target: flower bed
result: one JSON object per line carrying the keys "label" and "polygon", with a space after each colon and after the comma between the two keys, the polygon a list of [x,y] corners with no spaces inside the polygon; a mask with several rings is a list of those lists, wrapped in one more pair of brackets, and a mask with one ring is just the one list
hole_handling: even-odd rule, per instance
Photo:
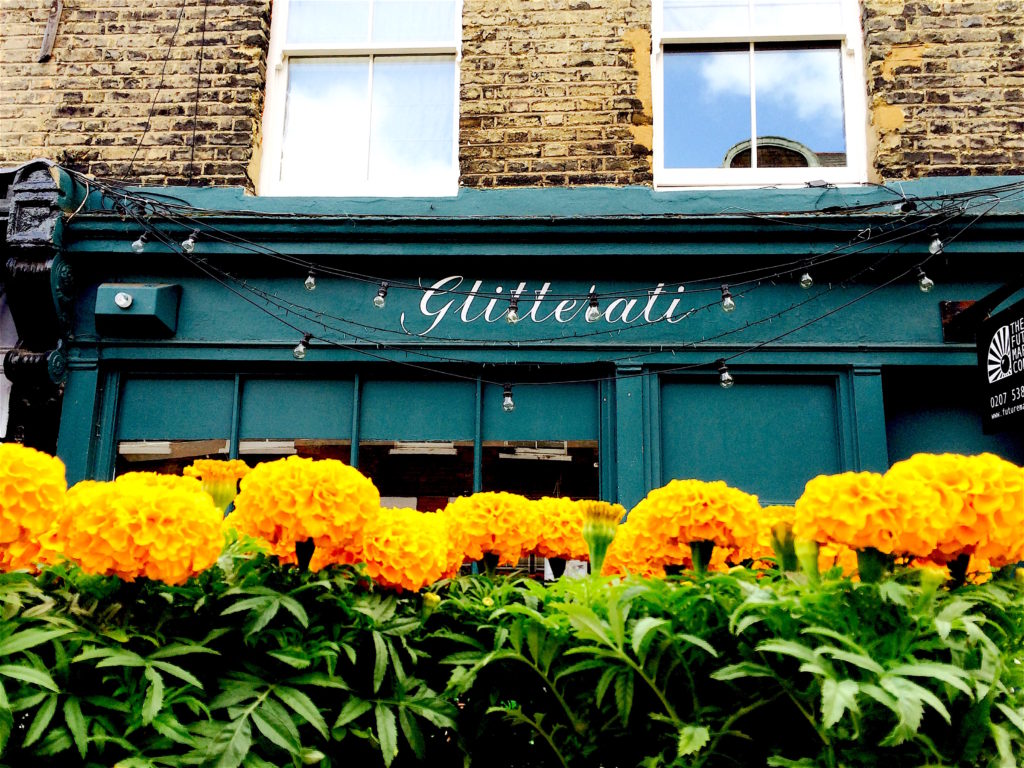
{"label": "flower bed", "polygon": [[[382,509],[371,482],[344,464],[292,458],[253,468],[197,465],[185,479],[132,473],[110,483],[83,482],[65,493],[59,461],[16,446],[0,446],[0,550],[7,573],[0,576],[0,763],[13,766],[247,766],[322,765],[655,766],[1016,766],[1024,760],[1024,572],[1013,565],[1024,556],[1024,472],[995,457],[916,457],[879,476],[860,472],[814,479],[795,508],[761,508],[756,498],[720,483],[677,481],[653,492],[618,526],[625,509],[610,504],[483,494],[458,500],[438,514]],[[583,541],[605,575],[545,584],[522,576],[454,575],[465,554],[512,561],[526,552],[579,557]],[[222,516],[241,478],[235,513]]]}

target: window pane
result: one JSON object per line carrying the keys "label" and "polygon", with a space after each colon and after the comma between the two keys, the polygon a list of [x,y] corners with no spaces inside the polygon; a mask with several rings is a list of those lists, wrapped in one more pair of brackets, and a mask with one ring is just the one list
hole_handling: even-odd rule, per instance
{"label": "window pane", "polygon": [[[846,166],[846,158],[840,52],[838,44],[829,47],[786,49],[755,46],[756,101],[759,167],[779,167],[815,165],[830,166]],[[772,145],[761,137],[778,137],[785,140]],[[800,154],[809,154],[810,158],[800,158]]]}
{"label": "window pane", "polygon": [[374,43],[413,41],[432,41],[455,42],[454,7],[454,0],[377,0],[374,7],[372,39]]}
{"label": "window pane", "polygon": [[281,181],[298,182],[329,173],[343,183],[366,180],[367,166],[369,96],[368,90],[369,57],[356,57],[343,59],[292,59],[289,64],[287,97],[281,168]]}
{"label": "window pane", "polygon": [[794,35],[801,32],[833,31],[842,29],[841,0],[754,0],[754,28],[758,34],[773,34]]}
{"label": "window pane", "polygon": [[719,34],[728,35],[744,35],[749,33],[749,9],[747,0],[664,0],[664,34],[670,36],[685,33]]}
{"label": "window pane", "polygon": [[719,50],[669,49],[664,56],[664,151],[666,168],[705,168],[722,167],[727,153],[737,143],[750,140],[750,110],[749,47],[741,49]]}
{"label": "window pane", "polygon": [[365,42],[369,36],[370,0],[291,0],[288,9],[288,19],[287,40],[288,44],[333,44]]}
{"label": "window pane", "polygon": [[375,57],[370,155],[370,178],[376,180],[386,180],[391,177],[420,178],[449,174],[454,170],[453,138],[455,99],[455,63],[453,57],[445,56]]}

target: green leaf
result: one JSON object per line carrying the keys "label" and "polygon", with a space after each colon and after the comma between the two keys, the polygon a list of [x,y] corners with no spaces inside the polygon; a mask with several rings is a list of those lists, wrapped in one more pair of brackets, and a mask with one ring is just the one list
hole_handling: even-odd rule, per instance
{"label": "green leaf", "polygon": [[885,673],[885,669],[879,664],[865,654],[848,651],[832,646],[821,646],[815,649],[815,653],[821,655],[826,655],[849,663],[880,676]]}
{"label": "green leaf", "polygon": [[913,663],[899,665],[888,670],[889,674],[911,677],[924,677],[936,679],[949,684],[973,698],[973,692],[966,680],[970,679],[970,673],[953,665],[934,662],[915,662]]}
{"label": "green leaf", "polygon": [[351,697],[342,708],[337,719],[334,724],[334,728],[342,727],[355,720],[372,708],[372,703],[355,697]]}
{"label": "green leaf", "polygon": [[1002,703],[996,703],[995,705],[1020,732],[1024,735],[1024,711],[1018,711],[1013,709]]}
{"label": "green leaf", "polygon": [[6,750],[10,735],[13,729],[13,713],[9,707],[2,707],[0,710],[0,755],[4,754]]}
{"label": "green leaf", "polygon": [[373,676],[373,693],[378,692],[383,681],[387,666],[388,656],[387,647],[383,637],[378,631],[374,630],[372,636],[375,648],[375,660]]}
{"label": "green leaf", "polygon": [[577,604],[566,603],[554,606],[569,616],[570,622],[582,639],[598,641],[612,647],[617,647],[607,631],[608,627],[589,607]]}
{"label": "green leaf", "polygon": [[284,686],[276,686],[273,691],[275,696],[317,730],[323,738],[328,739],[328,729],[325,721],[318,708],[309,696],[297,689]]}
{"label": "green leaf", "polygon": [[143,724],[147,725],[151,724],[153,720],[162,708],[163,704],[164,684],[162,676],[152,667],[146,667],[144,675],[150,682],[145,695],[141,714]]}
{"label": "green leaf", "polygon": [[614,692],[617,709],[623,727],[627,725],[633,701],[634,683],[634,677],[632,671],[625,670],[615,678]]}
{"label": "green leaf", "polygon": [[38,740],[46,731],[56,711],[59,696],[55,693],[48,696],[42,705],[37,710],[36,715],[28,729],[23,744],[29,746]]}
{"label": "green leaf", "polygon": [[678,748],[678,757],[682,757],[699,752],[708,742],[710,738],[710,734],[707,728],[703,726],[686,725],[679,731]]}
{"label": "green leaf", "polygon": [[743,662],[726,666],[712,673],[710,677],[715,680],[724,681],[748,677],[770,677],[774,674],[771,669],[765,666],[751,662]]}
{"label": "green leaf", "polygon": [[192,674],[179,666],[163,661],[153,661],[152,666],[185,682],[189,683],[202,690],[204,685]]}
{"label": "green leaf", "polygon": [[377,734],[383,758],[386,766],[390,766],[398,752],[397,741],[397,730],[394,712],[384,704],[378,703],[375,708],[375,714]]}
{"label": "green leaf", "polygon": [[59,687],[48,673],[44,671],[30,667],[13,664],[8,664],[4,665],[0,665],[0,675],[16,679],[48,689],[56,693],[60,691]]}
{"label": "green leaf", "polygon": [[891,676],[885,676],[879,682],[880,686],[894,695],[900,701],[916,701],[926,703],[942,716],[947,723],[951,723],[950,714],[940,700],[929,690],[906,678]]}
{"label": "green leaf", "polygon": [[613,681],[618,672],[618,667],[606,667],[599,680],[595,689],[595,705],[600,706],[608,689]]}
{"label": "green leaf", "polygon": [[48,629],[32,628],[16,632],[0,642],[0,657],[10,655],[36,646],[70,633],[71,629]]}
{"label": "green leaf", "polygon": [[[216,762],[212,764],[213,768],[238,768],[249,752],[252,745],[251,725],[248,717],[242,717],[230,723],[219,733],[212,746],[212,754],[208,753],[208,757],[216,757]],[[208,760],[202,764],[211,765]]]}
{"label": "green leaf", "polygon": [[837,681],[827,677],[822,684],[822,696],[821,707],[823,726],[830,728],[839,722],[847,709],[857,713],[858,709],[856,695],[858,691],[858,684],[852,680]]}
{"label": "green leaf", "polygon": [[417,758],[423,760],[425,756],[425,747],[423,735],[419,727],[413,719],[408,713],[405,708],[399,708],[398,713],[399,724],[405,737]]}
{"label": "green leaf", "polygon": [[216,655],[220,655],[218,651],[200,645],[179,643],[175,643],[161,648],[146,657],[151,660],[169,658],[198,653],[202,653]]}
{"label": "green leaf", "polygon": [[300,754],[301,745],[298,733],[288,714],[266,707],[266,701],[251,713],[252,722],[260,733],[272,743],[294,755]]}
{"label": "green leaf", "polygon": [[770,652],[791,656],[802,660],[814,663],[818,663],[818,658],[812,650],[806,646],[796,642],[785,640],[773,640],[760,643],[755,649],[761,653]]}
{"label": "green leaf", "polygon": [[668,620],[647,616],[638,620],[633,627],[631,643],[634,653],[637,657],[641,657],[641,649],[644,647],[645,641],[652,632],[660,627],[668,624]]}
{"label": "green leaf", "polygon": [[233,604],[221,612],[221,616],[232,614],[253,609],[263,609],[269,604],[276,602],[271,598],[263,596],[242,600]]}
{"label": "green leaf", "polygon": [[260,611],[256,618],[248,628],[246,632],[246,638],[263,630],[273,619],[279,610],[281,603],[276,601],[270,603],[267,607]]}
{"label": "green leaf", "polygon": [[990,723],[989,728],[995,742],[999,757],[998,768],[1018,768],[1018,763],[1015,757],[1010,734],[1003,726],[995,723]]}
{"label": "green leaf", "polygon": [[63,708],[64,718],[80,756],[84,759],[88,749],[88,738],[86,721],[81,710],[79,699],[70,696],[64,703]]}
{"label": "green leaf", "polygon": [[280,661],[296,669],[306,669],[312,664],[311,660],[307,657],[298,653],[294,653],[286,651],[268,651],[267,655]]}
{"label": "green leaf", "polygon": [[160,734],[174,743],[182,744],[188,746],[195,746],[195,741],[189,732],[174,716],[170,711],[165,711],[156,716],[151,723],[152,727]]}
{"label": "green leaf", "polygon": [[303,628],[308,628],[309,624],[308,615],[300,603],[293,598],[286,596],[282,596],[279,601],[283,607],[296,618]]}
{"label": "green leaf", "polygon": [[718,654],[716,650],[709,643],[703,639],[694,635],[685,633],[681,633],[676,636],[685,640],[691,644],[695,645],[703,649],[713,657],[717,658]]}

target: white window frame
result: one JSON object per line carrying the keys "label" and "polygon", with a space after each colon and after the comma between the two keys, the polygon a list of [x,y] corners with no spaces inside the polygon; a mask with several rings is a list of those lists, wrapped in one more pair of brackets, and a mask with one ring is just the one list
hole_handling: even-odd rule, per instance
{"label": "white window frame", "polygon": [[[733,36],[697,32],[684,34],[666,34],[664,28],[663,0],[652,0],[652,80],[654,119],[654,187],[659,188],[712,187],[806,186],[807,182],[820,180],[835,185],[863,183],[867,181],[867,107],[863,41],[858,0],[841,0],[841,23],[836,27],[823,27],[793,35],[767,34],[745,34]],[[802,42],[825,42],[838,43],[840,51],[846,149],[846,165],[842,167],[767,168],[665,168],[664,89],[663,65],[666,47],[678,45],[781,43],[798,43]],[[752,103],[756,88],[754,68],[751,64]],[[749,0],[748,13],[753,19],[753,0]],[[752,105],[752,120],[757,121]]]}
{"label": "white window frame", "polygon": [[[289,0],[272,0],[272,15],[267,64],[267,81],[262,126],[261,156],[257,193],[262,196],[372,196],[377,197],[454,196],[458,191],[459,169],[459,107],[462,24],[462,0],[455,1],[453,38],[450,43],[440,44],[434,41],[412,41],[390,46],[377,46],[367,43],[332,45],[287,44]],[[451,55],[454,61],[452,173],[428,180],[399,178],[355,183],[340,180],[323,168],[312,169],[302,181],[282,182],[282,155],[288,85],[288,62],[294,58],[318,58],[373,57],[379,55]]]}

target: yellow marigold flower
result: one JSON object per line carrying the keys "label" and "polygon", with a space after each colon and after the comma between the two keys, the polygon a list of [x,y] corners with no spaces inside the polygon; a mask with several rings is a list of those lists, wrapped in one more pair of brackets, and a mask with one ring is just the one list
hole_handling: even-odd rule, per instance
{"label": "yellow marigold flower", "polygon": [[38,563],[52,559],[52,555],[41,546],[41,541],[64,505],[66,489],[65,467],[59,459],[16,443],[0,444],[0,570],[34,569]]}
{"label": "yellow marigold flower", "polygon": [[404,508],[382,508],[375,518],[366,523],[363,533],[363,548],[367,572],[378,583],[401,590],[405,589],[416,591],[440,579],[446,570],[448,553],[447,540],[447,523],[440,515]]}
{"label": "yellow marigold flower", "polygon": [[537,555],[548,558],[584,559],[588,557],[587,547],[583,535],[584,516],[582,503],[567,498],[544,497],[531,502],[538,524],[538,542],[534,550]]}
{"label": "yellow marigold flower", "polygon": [[938,493],[913,477],[890,477],[870,472],[848,472],[835,475],[821,475],[808,482],[802,495],[796,502],[793,529],[797,538],[825,543],[832,542],[858,550],[873,548],[885,554],[927,554],[935,548],[940,533],[935,514],[939,502]]}
{"label": "yellow marigold flower", "polygon": [[450,522],[453,539],[456,543],[458,550],[471,559],[480,559],[484,553],[498,554],[499,562],[514,565],[525,554],[537,547],[539,527],[534,509],[525,497],[515,494],[503,492],[483,492],[464,497],[460,497],[449,503],[442,513]]}
{"label": "yellow marigold flower", "polygon": [[250,471],[250,467],[243,461],[238,459],[227,460],[205,459],[199,459],[183,469],[183,475],[197,478],[202,482],[204,490],[212,496],[216,504],[222,511],[226,510],[237,494],[238,488],[238,481]]}
{"label": "yellow marigold flower", "polygon": [[937,500],[931,514],[931,523],[939,532],[931,558],[942,565],[964,554],[975,554],[995,568],[1024,559],[1024,469],[992,454],[969,456],[954,454],[918,454],[897,463],[886,473],[886,477],[896,482],[917,482],[930,488]]}
{"label": "yellow marigold flower", "polygon": [[267,543],[269,551],[285,562],[295,562],[294,544],[312,538],[316,548],[310,567],[315,570],[331,563],[354,563],[362,559],[363,529],[367,522],[376,517],[380,510],[380,493],[371,481],[354,468],[334,459],[317,460],[295,456],[259,464],[242,479],[234,510],[225,520],[225,525]]}
{"label": "yellow marigold flower", "polygon": [[736,550],[754,540],[761,508],[756,497],[729,486],[723,481],[707,482],[692,479],[688,480],[673,480],[663,487],[654,490],[631,511],[627,523],[638,526],[647,534],[638,535],[638,544],[645,546],[652,555],[659,549],[666,554],[661,564],[675,563],[683,565],[683,558],[689,555],[688,546],[690,542],[711,541],[718,547],[730,550]]}
{"label": "yellow marigold flower", "polygon": [[129,581],[142,576],[176,585],[216,563],[223,547],[222,514],[196,479],[142,472],[124,474],[112,482],[82,481],[67,491],[67,503],[48,537],[54,548],[67,558],[76,562],[88,573],[118,576]]}

